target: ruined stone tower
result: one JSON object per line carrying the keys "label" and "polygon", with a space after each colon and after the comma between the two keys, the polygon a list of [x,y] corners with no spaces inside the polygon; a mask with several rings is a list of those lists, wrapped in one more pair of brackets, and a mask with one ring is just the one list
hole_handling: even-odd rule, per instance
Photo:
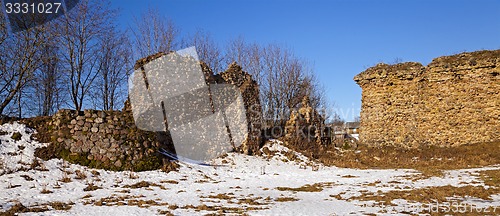
{"label": "ruined stone tower", "polygon": [[370,68],[353,78],[362,89],[361,129],[360,136],[361,141],[370,145],[387,144],[410,147],[416,147],[420,145],[454,146],[473,143],[496,141],[500,140],[500,50],[493,51],[480,51],[436,58],[427,67],[419,63],[411,62],[392,65],[380,64]]}

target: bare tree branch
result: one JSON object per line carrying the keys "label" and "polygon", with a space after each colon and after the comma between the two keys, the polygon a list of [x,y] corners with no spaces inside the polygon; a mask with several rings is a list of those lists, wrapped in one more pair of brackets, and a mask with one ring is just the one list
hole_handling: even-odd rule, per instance
{"label": "bare tree branch", "polygon": [[161,15],[157,9],[150,8],[139,17],[134,17],[134,26],[130,27],[134,37],[135,49],[136,54],[133,58],[138,59],[159,52],[168,52],[177,48],[177,39],[179,31],[172,21]]}

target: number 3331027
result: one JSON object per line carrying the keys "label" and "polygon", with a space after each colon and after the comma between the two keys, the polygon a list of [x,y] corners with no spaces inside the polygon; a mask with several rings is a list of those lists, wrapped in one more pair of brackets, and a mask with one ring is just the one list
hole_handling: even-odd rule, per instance
{"label": "number 3331027", "polygon": [[11,3],[6,3],[5,6],[5,12],[9,14],[12,13],[18,14],[23,13],[23,14],[32,13],[47,14],[58,13],[60,9],[62,3]]}

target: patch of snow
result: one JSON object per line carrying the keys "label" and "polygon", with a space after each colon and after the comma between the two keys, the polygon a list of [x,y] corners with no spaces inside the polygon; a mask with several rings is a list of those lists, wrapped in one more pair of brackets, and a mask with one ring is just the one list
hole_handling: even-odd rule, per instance
{"label": "patch of snow", "polygon": [[[451,185],[455,186],[474,185],[483,186],[476,173],[480,171],[500,169],[499,166],[448,171],[443,177],[434,177],[426,179],[410,180],[418,172],[406,169],[390,170],[369,169],[365,170],[322,166],[310,160],[306,157],[285,147],[280,141],[272,140],[265,145],[274,155],[250,156],[229,152],[226,157],[214,159],[213,163],[221,166],[201,166],[181,163],[179,171],[166,173],[161,171],[133,172],[128,171],[118,172],[94,169],[68,163],[58,158],[42,162],[47,171],[32,169],[23,164],[33,161],[35,148],[46,145],[32,140],[31,136],[34,132],[23,125],[15,123],[0,125],[0,131],[7,131],[6,135],[0,136],[0,158],[6,167],[0,177],[0,206],[4,211],[19,202],[28,207],[39,206],[48,206],[49,211],[38,213],[24,213],[28,215],[154,215],[167,211],[177,215],[200,215],[228,211],[245,212],[251,215],[353,215],[401,213],[405,206],[414,204],[401,199],[393,200],[394,210],[387,211],[386,206],[381,206],[373,201],[362,201],[348,198],[368,193],[385,192],[402,188],[412,189],[435,186]],[[492,196],[492,201],[485,204],[484,200],[468,199],[464,202],[486,205],[500,205],[500,196]],[[50,202],[74,203],[68,211],[56,210],[49,206]],[[300,188],[306,185],[315,185],[322,190],[314,192],[293,191],[292,188]],[[137,189],[129,187],[143,181],[155,184]],[[22,136],[21,141],[13,141],[11,135],[15,132],[20,132]],[[95,190],[85,191],[89,184],[100,187]],[[79,180],[76,174],[78,170],[87,176]],[[320,166],[317,172],[310,168],[304,169],[303,166]],[[288,161],[290,154],[295,155],[296,160]],[[60,182],[65,178],[69,178],[70,182]],[[204,208],[202,204],[215,209]],[[136,205],[140,202],[150,204]],[[48,190],[52,193],[41,193]],[[292,201],[277,201],[281,199]]]}
{"label": "patch of snow", "polygon": [[[6,124],[0,125],[0,131],[7,133],[4,135],[0,135],[0,175],[10,172],[15,172],[22,168],[28,168],[35,158],[34,155],[35,149],[47,145],[33,140],[32,141],[31,137],[34,132],[34,130],[26,127],[25,125],[16,122],[12,124]],[[15,132],[19,132],[21,135],[19,142],[11,138]]]}

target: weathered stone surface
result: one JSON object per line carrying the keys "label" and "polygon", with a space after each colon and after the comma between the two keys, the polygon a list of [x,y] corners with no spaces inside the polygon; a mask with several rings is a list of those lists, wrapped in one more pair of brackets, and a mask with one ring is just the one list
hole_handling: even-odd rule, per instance
{"label": "weathered stone surface", "polygon": [[[138,166],[141,170],[148,169],[157,169],[163,166],[172,167],[169,161],[157,154],[160,148],[169,149],[172,145],[168,139],[158,139],[159,135],[153,132],[141,131],[135,125],[129,103],[127,103],[123,111],[107,111],[85,110],[81,112],[70,110],[59,110],[52,118],[51,124],[56,126],[52,128],[54,140],[58,141],[70,154],[85,158],[101,168],[120,169],[134,169]],[[261,131],[262,113],[259,98],[259,89],[257,84],[248,73],[244,72],[241,67],[234,63],[229,66],[227,70],[217,75],[208,72],[207,83],[224,83],[236,85],[241,92],[246,110],[246,115],[248,122],[249,135],[239,150],[249,154],[257,152],[262,142]],[[153,56],[138,61],[136,68],[153,59]],[[202,67],[203,71],[207,72],[207,67]],[[79,157],[77,161],[86,161]],[[148,165],[143,165],[145,160]],[[72,128],[67,127],[72,124]]]}
{"label": "weathered stone surface", "polygon": [[392,144],[401,146],[416,147],[422,145],[453,146],[472,143],[496,141],[500,139],[500,50],[494,51],[480,51],[436,58],[429,65],[425,67],[418,63],[405,63],[393,65],[381,64],[374,66],[359,74],[354,79],[363,90],[362,95],[362,102],[360,138],[365,143],[374,145],[381,144]]}
{"label": "weathered stone surface", "polygon": [[[240,66],[233,62],[233,63],[229,65],[227,70],[215,75],[206,63],[200,62],[201,69],[204,74],[206,83],[207,85],[216,83],[223,84],[232,84],[238,87],[242,95],[248,124],[248,130],[249,134],[238,150],[247,154],[252,154],[257,152],[263,142],[261,130],[262,130],[262,108],[260,104],[259,87],[257,83],[250,74],[244,71]],[[136,70],[140,68],[149,62],[166,54],[161,52],[142,59],[137,62],[134,68]],[[128,100],[125,103],[124,111],[131,111],[131,106]],[[116,121],[119,119],[113,119]]]}
{"label": "weathered stone surface", "polygon": [[[140,165],[139,170],[158,169],[167,165],[168,161],[164,161],[162,157],[157,154],[147,154],[148,149],[141,148],[141,145],[146,142],[148,147],[153,148],[156,153],[160,148],[165,148],[165,143],[160,143],[156,140],[150,140],[152,136],[151,132],[140,131],[135,126],[131,112],[85,110],[82,115],[77,115],[76,112],[69,110],[59,110],[52,118],[50,125],[60,121],[60,125],[52,127],[52,134],[51,139],[56,141],[72,155],[80,155],[77,157],[83,157],[87,160],[95,161],[101,168],[132,170],[136,169],[135,165],[140,163],[129,159],[133,157],[135,160],[146,161],[157,161],[149,166]],[[138,153],[134,156],[127,153],[132,153],[131,148]],[[103,119],[116,119],[121,121],[106,121]],[[68,128],[68,124],[74,126],[72,129]],[[117,163],[118,159],[123,160]],[[134,147],[137,144],[139,148]],[[83,161],[79,159],[76,161]]]}
{"label": "weathered stone surface", "polygon": [[321,131],[324,127],[324,119],[316,110],[311,107],[309,96],[305,96],[299,109],[297,110],[292,110],[289,120],[286,122],[285,131],[285,138],[289,140],[305,140],[314,142],[321,145],[321,138],[322,136]]}
{"label": "weathered stone surface", "polygon": [[119,168],[122,166],[122,162],[119,160],[118,160],[114,163],[114,167],[115,166]]}
{"label": "weathered stone surface", "polygon": [[241,93],[246,111],[246,116],[248,123],[248,137],[243,143],[240,149],[243,153],[250,154],[257,153],[263,141],[262,132],[262,125],[263,121],[262,116],[262,108],[260,103],[259,90],[259,86],[249,73],[243,71],[242,67],[234,62],[229,65],[227,70],[214,76],[209,81],[214,81],[217,83],[226,83],[236,85],[239,89]]}

